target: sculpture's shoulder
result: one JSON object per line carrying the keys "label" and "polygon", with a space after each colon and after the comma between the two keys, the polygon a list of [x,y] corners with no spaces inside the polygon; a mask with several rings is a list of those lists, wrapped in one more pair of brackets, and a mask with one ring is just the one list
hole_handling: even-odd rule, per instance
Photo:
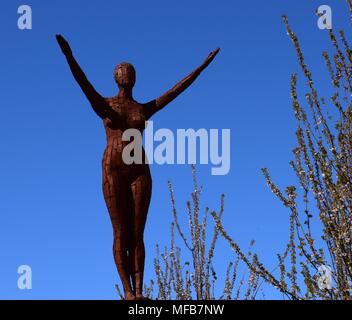
{"label": "sculpture's shoulder", "polygon": [[112,105],[114,101],[114,97],[103,97],[107,104]]}

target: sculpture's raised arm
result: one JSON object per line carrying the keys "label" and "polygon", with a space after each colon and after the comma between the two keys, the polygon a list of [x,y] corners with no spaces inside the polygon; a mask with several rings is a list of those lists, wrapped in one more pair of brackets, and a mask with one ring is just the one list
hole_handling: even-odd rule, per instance
{"label": "sculpture's raised arm", "polygon": [[164,107],[172,101],[192,84],[200,74],[213,60],[217,54],[221,50],[218,48],[210,53],[204,62],[200,66],[187,76],[179,82],[172,88],[165,93],[157,99],[151,101],[145,105],[145,111],[147,115],[147,118],[149,118],[155,113]]}
{"label": "sculpture's raised arm", "polygon": [[73,56],[71,49],[68,43],[64,38],[64,37],[60,35],[56,35],[57,41],[62,51],[65,56],[74,77],[89,101],[93,109],[100,118],[106,118],[109,111],[108,105],[103,97],[97,92],[93,86],[89,81],[81,68]]}

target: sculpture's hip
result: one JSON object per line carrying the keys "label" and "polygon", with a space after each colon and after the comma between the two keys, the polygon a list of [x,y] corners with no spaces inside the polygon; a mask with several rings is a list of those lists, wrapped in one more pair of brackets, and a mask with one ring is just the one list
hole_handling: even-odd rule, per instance
{"label": "sculpture's hip", "polygon": [[142,159],[136,163],[132,163],[130,164],[125,162],[130,162],[130,159],[124,159],[124,152],[123,154],[124,147],[129,144],[129,142],[125,142],[119,139],[111,139],[108,143],[105,149],[102,161],[103,170],[107,173],[117,173],[120,175],[124,175],[128,180],[132,179],[133,180],[137,177],[143,174],[150,175],[150,171],[144,151],[143,146],[140,146],[142,155]]}

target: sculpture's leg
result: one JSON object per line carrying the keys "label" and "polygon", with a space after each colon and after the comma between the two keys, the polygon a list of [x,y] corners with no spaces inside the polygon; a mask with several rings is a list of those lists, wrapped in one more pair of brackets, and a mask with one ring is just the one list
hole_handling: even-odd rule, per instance
{"label": "sculpture's leg", "polygon": [[123,286],[126,300],[134,299],[135,297],[131,286],[130,279],[129,260],[127,252],[128,248],[128,244],[129,222],[127,218],[129,213],[128,206],[127,192],[129,188],[129,185],[124,183],[123,178],[118,176],[117,172],[111,171],[105,168],[103,171],[103,188],[104,196],[111,220],[113,226],[114,236],[113,252],[116,266]]}
{"label": "sculpture's leg", "polygon": [[130,235],[129,247],[131,274],[132,281],[134,285],[135,293],[137,299],[143,299],[142,290],[143,292],[143,280],[145,256],[145,251],[143,237],[144,230],[151,196],[152,182],[149,170],[143,174],[138,176],[133,182],[131,186],[134,203],[134,214],[132,223],[133,223],[132,229],[133,231]]}

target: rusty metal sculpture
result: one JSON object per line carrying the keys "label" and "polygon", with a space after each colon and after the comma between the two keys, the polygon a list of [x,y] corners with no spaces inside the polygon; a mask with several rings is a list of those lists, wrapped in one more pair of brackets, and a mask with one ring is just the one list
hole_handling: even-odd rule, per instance
{"label": "rusty metal sculpture", "polygon": [[125,164],[121,153],[128,142],[122,141],[122,135],[125,129],[136,128],[142,132],[145,127],[145,122],[154,114],[173,100],[195,81],[198,76],[211,62],[219,51],[219,48],[210,53],[204,63],[160,97],[145,104],[139,103],[133,99],[132,90],[135,84],[136,76],[134,67],[128,63],[122,63],[116,66],[114,73],[114,77],[119,89],[118,95],[110,98],[105,98],[98,93],[89,81],[73,56],[69,43],[60,35],[56,35],[56,39],[62,51],[66,58],[73,75],[96,113],[103,121],[106,132],[107,144],[102,161],[103,177],[103,191],[105,200],[110,216],[113,228],[114,236],[113,253],[118,272],[123,285],[125,298],[129,300],[144,299],[142,294],[145,253],[143,235],[151,196],[152,182],[149,167],[146,160],[143,164]]}

